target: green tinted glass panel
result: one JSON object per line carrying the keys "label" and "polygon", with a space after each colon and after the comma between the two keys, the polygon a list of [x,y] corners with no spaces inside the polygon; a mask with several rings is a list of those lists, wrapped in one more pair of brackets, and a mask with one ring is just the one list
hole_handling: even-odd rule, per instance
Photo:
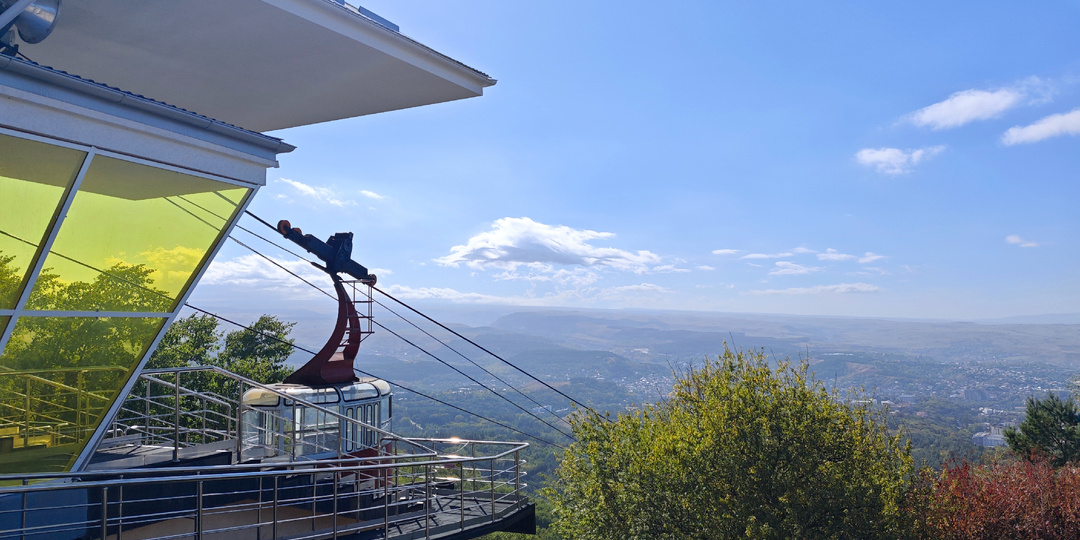
{"label": "green tinted glass panel", "polygon": [[14,307],[31,270],[34,265],[35,256],[55,217],[64,195],[77,174],[85,157],[84,152],[59,147],[0,134],[0,309],[10,309]]}
{"label": "green tinted glass panel", "polygon": [[66,471],[80,453],[165,322],[163,318],[29,317],[20,317],[17,322],[11,338],[0,358],[0,474]]}
{"label": "green tinted glass panel", "polygon": [[171,311],[245,197],[250,190],[215,181],[111,158],[98,156],[92,162],[53,245],[27,305],[27,309],[84,311],[88,310],[158,312]]}

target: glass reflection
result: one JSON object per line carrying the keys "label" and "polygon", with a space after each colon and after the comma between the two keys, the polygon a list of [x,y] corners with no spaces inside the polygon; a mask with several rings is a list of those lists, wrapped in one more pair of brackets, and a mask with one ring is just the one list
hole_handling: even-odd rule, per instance
{"label": "glass reflection", "polygon": [[27,309],[162,312],[171,311],[214,245],[223,229],[250,190],[215,181],[111,158],[98,156],[94,158],[68,213],[28,302]]}
{"label": "glass reflection", "polygon": [[66,471],[83,448],[165,322],[164,318],[32,317],[18,318],[11,338],[0,359],[0,474],[27,472]]}
{"label": "glass reflection", "polygon": [[85,158],[84,152],[54,146],[4,135],[0,135],[0,194],[0,309],[10,309],[14,307],[28,277],[28,272],[34,265],[35,255],[57,213],[64,196],[77,174]]}

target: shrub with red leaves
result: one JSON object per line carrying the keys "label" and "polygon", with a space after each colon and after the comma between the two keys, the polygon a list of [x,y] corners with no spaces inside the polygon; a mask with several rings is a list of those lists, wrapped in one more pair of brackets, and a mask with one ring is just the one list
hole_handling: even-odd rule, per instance
{"label": "shrub with red leaves", "polygon": [[1080,468],[1071,465],[1056,469],[1047,461],[1004,461],[974,466],[965,460],[947,464],[940,472],[924,470],[916,484],[911,508],[921,526],[922,536],[926,538],[963,540],[1017,538],[1032,539],[1080,539]]}

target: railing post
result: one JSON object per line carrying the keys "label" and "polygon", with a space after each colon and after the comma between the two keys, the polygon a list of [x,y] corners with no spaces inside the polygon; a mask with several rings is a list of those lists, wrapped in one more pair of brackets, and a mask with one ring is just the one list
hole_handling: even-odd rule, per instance
{"label": "railing post", "polygon": [[178,453],[179,449],[180,427],[180,377],[181,373],[178,370],[175,374],[174,385],[174,438],[173,461],[179,461]]}
{"label": "railing post", "polygon": [[424,503],[425,509],[425,538],[430,539],[430,529],[431,485],[431,465],[425,465],[425,485],[424,489],[425,495],[425,499]]}
{"label": "railing post", "polygon": [[[122,540],[123,530],[123,503],[124,499],[123,490],[123,483],[118,488],[118,495],[117,499],[118,509],[117,531],[116,540]],[[123,480],[122,474],[118,479]]]}
{"label": "railing post", "polygon": [[[338,536],[338,487],[340,472],[335,472],[332,479],[333,485],[333,502],[332,506],[333,518],[333,536],[334,540],[337,540]],[[340,465],[336,466],[340,468]]]}
{"label": "railing post", "polygon": [[[21,538],[25,539],[26,537],[27,522],[28,502],[28,492],[24,491],[22,494],[22,504],[21,527]],[[29,481],[28,479],[24,478],[21,483],[24,487],[28,485]]]}
{"label": "railing post", "polygon": [[460,488],[460,529],[464,531],[465,505],[465,499],[464,495],[465,489],[465,463],[464,461],[460,463],[460,472],[459,476]]}
{"label": "railing post", "polygon": [[204,483],[201,479],[197,483],[197,508],[195,522],[196,520],[196,540],[201,540],[203,536],[203,505]]}
{"label": "railing post", "polygon": [[236,426],[235,435],[237,440],[236,455],[237,456],[236,461],[238,464],[243,462],[242,456],[243,446],[243,414],[244,410],[243,395],[243,389],[244,383],[240,382],[239,387],[240,391],[237,408]]}
{"label": "railing post", "polygon": [[[383,476],[384,492],[384,532],[383,539],[388,538],[389,534],[389,476],[384,472]],[[354,484],[354,485],[358,485],[359,476]],[[357,506],[359,507],[359,495]],[[357,519],[359,522],[359,514]]]}
{"label": "railing post", "polygon": [[273,504],[272,515],[273,523],[272,530],[273,540],[278,540],[278,517],[279,495],[279,476],[275,473],[274,478],[273,487],[274,491],[273,498]]}
{"label": "railing post", "polygon": [[106,540],[108,535],[107,534],[108,517],[107,513],[108,497],[108,487],[103,485],[102,490],[101,519],[101,539]]}
{"label": "railing post", "polygon": [[493,458],[489,460],[489,474],[490,490],[491,514],[492,522],[496,522],[495,515],[495,476],[495,471],[494,460]]}
{"label": "railing post", "polygon": [[514,471],[515,481],[515,488],[516,508],[521,509],[521,474],[520,467],[521,463],[518,450],[515,450],[514,455],[514,463],[515,467]]}

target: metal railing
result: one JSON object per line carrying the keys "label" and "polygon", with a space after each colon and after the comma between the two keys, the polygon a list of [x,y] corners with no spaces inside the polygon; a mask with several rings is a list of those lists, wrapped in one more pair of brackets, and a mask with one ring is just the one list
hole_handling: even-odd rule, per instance
{"label": "metal railing", "polygon": [[149,538],[198,539],[239,535],[260,538],[323,539],[368,532],[385,538],[424,538],[486,526],[507,519],[528,506],[520,453],[528,444],[450,439],[390,439],[390,445],[419,443],[437,450],[435,457],[396,453],[363,460],[334,460],[290,463],[270,468],[261,465],[133,470],[105,472],[0,477],[0,507],[0,540],[19,539],[47,540],[77,537],[97,539],[133,540]]}
{"label": "metal railing", "polygon": [[[88,376],[103,373],[122,373],[127,371],[122,367],[107,366],[84,368],[65,368],[30,370],[6,370],[0,371],[0,430],[0,444],[0,452],[35,446],[53,446],[78,442],[87,439],[96,426],[99,417],[112,401],[102,392],[92,391],[87,381]],[[66,384],[53,378],[67,379],[74,378],[71,384]]]}
{"label": "metal railing", "polygon": [[[235,453],[235,463],[257,458],[264,462],[310,460],[311,456],[332,457],[345,454],[345,427],[353,426],[353,433],[376,433],[380,439],[388,437],[407,442],[379,426],[371,425],[344,415],[334,407],[313,403],[214,366],[146,370],[98,445],[99,450],[128,446],[154,447],[160,450],[171,450],[158,458],[176,461],[183,456],[205,451],[227,449]],[[262,410],[262,423],[249,414],[254,410],[243,404],[242,395],[251,388],[258,388],[286,400],[289,413],[284,415]],[[434,450],[414,445],[414,453],[434,455]],[[386,453],[381,445],[370,447],[377,453]]]}

